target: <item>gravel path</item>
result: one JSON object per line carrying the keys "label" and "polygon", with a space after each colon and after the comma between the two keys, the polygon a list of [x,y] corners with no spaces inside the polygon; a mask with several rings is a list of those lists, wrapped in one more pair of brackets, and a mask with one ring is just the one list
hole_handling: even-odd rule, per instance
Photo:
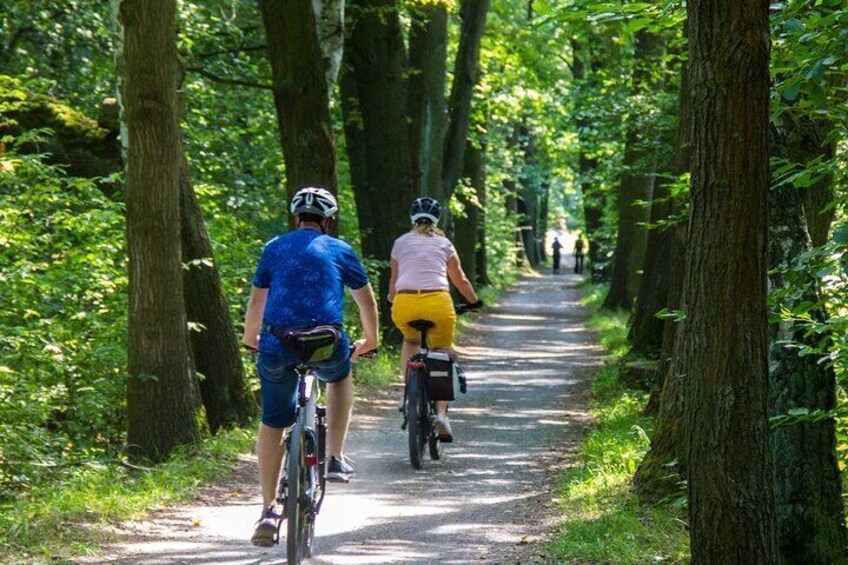
{"label": "gravel path", "polygon": [[[588,378],[602,363],[603,353],[583,324],[584,311],[579,307],[575,275],[525,277],[494,306],[468,324],[459,347],[469,381],[469,394],[451,408],[451,422],[457,442],[446,446],[443,462],[426,461],[424,469],[415,472],[408,463],[406,434],[400,430],[400,416],[395,407],[399,393],[393,391],[356,409],[346,450],[356,463],[358,475],[349,485],[331,485],[317,525],[315,564],[440,563],[545,563],[541,541],[554,523],[550,491],[553,474],[567,464],[588,423],[585,394]],[[196,506],[161,511],[151,521],[124,525],[116,531],[119,540],[106,557],[87,559],[86,563],[170,564],[175,563],[257,564],[285,562],[283,546],[268,551],[250,546],[248,540],[259,509],[254,462],[246,455],[234,474],[215,487],[204,490]]]}

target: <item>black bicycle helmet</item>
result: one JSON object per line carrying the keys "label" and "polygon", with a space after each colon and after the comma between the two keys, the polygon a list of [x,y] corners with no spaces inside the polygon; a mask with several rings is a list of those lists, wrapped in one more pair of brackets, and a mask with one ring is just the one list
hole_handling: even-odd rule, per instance
{"label": "black bicycle helmet", "polygon": [[414,200],[410,208],[410,216],[411,220],[414,224],[427,223],[437,224],[440,218],[440,205],[438,201],[432,198],[426,197],[422,197]]}
{"label": "black bicycle helmet", "polygon": [[292,215],[305,214],[311,214],[326,218],[332,218],[338,210],[338,205],[334,196],[327,190],[323,188],[311,187],[306,187],[297,191],[292,199],[290,208]]}

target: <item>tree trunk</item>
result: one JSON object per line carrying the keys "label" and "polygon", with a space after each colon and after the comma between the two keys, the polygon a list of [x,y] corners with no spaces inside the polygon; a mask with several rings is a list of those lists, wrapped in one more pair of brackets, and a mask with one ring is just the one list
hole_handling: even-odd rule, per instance
{"label": "tree trunk", "polygon": [[333,90],[337,81],[343,57],[344,31],[344,0],[312,0],[313,11],[315,16],[317,36],[321,52],[325,75],[325,81],[327,88],[327,99],[331,100]]}
{"label": "tree trunk", "polygon": [[462,23],[448,107],[448,123],[446,129],[441,181],[442,191],[445,201],[449,200],[462,172],[473,90],[479,76],[479,64],[480,46],[489,8],[489,0],[462,0]]}
{"label": "tree trunk", "polygon": [[[656,134],[656,125],[634,112],[627,130],[622,174],[618,192],[618,223],[610,290],[603,305],[608,308],[631,308],[638,288],[638,272],[643,266],[647,231],[644,225],[649,219],[650,209],[637,202],[650,202],[653,192],[656,163],[656,150],[650,146]],[[633,91],[637,99],[650,97],[659,86],[653,67],[660,65],[664,45],[659,35],[645,31],[637,32],[634,58]]]}
{"label": "tree trunk", "polygon": [[[788,158],[804,166],[818,157],[827,160],[833,159],[836,149],[835,137],[831,136],[834,126],[830,121],[822,119],[813,119],[806,115],[799,115],[793,111],[788,111],[781,114],[781,121],[786,134],[785,144]],[[816,247],[822,246],[827,242],[831,224],[835,217],[836,207],[830,206],[835,197],[832,175],[826,175],[815,184],[800,191],[807,225],[812,245]]]}
{"label": "tree trunk", "polygon": [[[783,562],[790,564],[822,564],[839,562],[846,542],[840,476],[836,455],[835,420],[829,418],[820,422],[802,423],[775,428],[771,434],[774,469],[774,486],[777,520],[778,547]],[[836,407],[836,381],[833,369],[813,355],[801,356],[796,348],[786,346],[785,342],[810,342],[804,330],[789,321],[771,324],[770,377],[770,407],[772,415],[784,414],[793,409],[801,409],[830,411]],[[799,194],[795,188],[783,186],[772,190],[770,208],[770,268],[790,267],[797,257],[812,247]],[[818,302],[814,281],[809,281],[808,290],[794,301],[779,304],[791,310],[804,301]],[[771,282],[776,289],[787,284],[779,271],[773,271]],[[812,312],[815,318],[823,322],[823,312]]]}
{"label": "tree trunk", "polygon": [[464,209],[464,217],[455,223],[455,246],[464,270],[469,280],[473,282],[477,281],[477,249],[480,218],[480,209],[479,194],[485,191],[485,172],[482,149],[474,146],[473,142],[469,140],[465,153],[465,163],[463,176],[469,180],[473,193],[463,190],[457,193],[457,199]]}
{"label": "tree trunk", "polygon": [[[828,418],[818,422],[804,422],[772,429],[771,450],[773,460],[778,549],[782,562],[795,565],[836,563],[841,560],[846,541],[840,474],[837,462],[835,420]],[[772,416],[785,414],[792,409],[831,411],[836,407],[836,378],[833,368],[814,355],[800,355],[798,349],[785,343],[805,343],[815,347],[814,338],[806,335],[806,331],[790,320],[770,325],[770,411]],[[816,278],[811,276],[805,281],[787,281],[782,271],[793,266],[798,258],[812,248],[802,201],[803,196],[795,187],[783,185],[772,189],[770,196],[769,238],[770,282],[773,289],[802,288],[801,296],[791,294],[774,306],[792,311],[804,302],[819,303]],[[784,115],[783,131],[775,135],[775,148],[804,165],[820,153],[807,146],[802,153],[792,140],[799,132],[793,128],[800,124]],[[814,320],[824,323],[824,311],[811,311]],[[831,188],[823,185],[824,193]]]}
{"label": "tree trunk", "polygon": [[390,311],[386,298],[388,291],[390,254],[394,239],[409,229],[409,204],[417,194],[413,191],[407,113],[407,92],[405,51],[397,4],[391,0],[356,0],[348,3],[348,22],[350,27],[345,48],[345,60],[341,85],[346,134],[352,181],[356,196],[363,253],[366,257],[383,261],[379,279],[381,315],[383,320],[390,320]]}
{"label": "tree trunk", "polygon": [[776,562],[773,480],[768,438],[768,351],[766,238],[768,213],[769,34],[768,3],[762,0],[696,0],[689,3],[693,135],[691,197],[692,202],[683,304],[687,317],[681,325],[676,359],[687,381],[685,401],[688,460],[689,515],[692,564],[727,563],[771,564]]}
{"label": "tree trunk", "polygon": [[[599,162],[596,155],[588,151],[588,141],[585,135],[593,127],[585,113],[585,109],[578,107],[576,111],[576,130],[581,133],[579,149],[577,181],[582,195],[586,239],[588,243],[587,254],[594,278],[604,278],[605,262],[603,255],[603,243],[602,234],[604,210],[606,206],[606,196],[597,185],[595,175]],[[589,85],[594,78],[593,70],[601,65],[591,57],[591,52],[588,73],[583,60],[584,45],[573,39],[571,43],[573,55],[572,72],[575,82]]]}
{"label": "tree trunk", "polygon": [[272,74],[274,99],[282,148],[284,154],[287,189],[289,200],[298,189],[307,186],[323,187],[335,194],[337,182],[335,163],[335,147],[328,103],[326,75],[316,28],[316,22],[311,0],[259,0],[268,46],[268,52]]}
{"label": "tree trunk", "polygon": [[[680,323],[666,319],[663,329],[663,338],[658,371],[658,387],[653,391],[645,412],[650,413],[657,412],[650,448],[635,473],[633,482],[639,496],[645,500],[659,500],[673,495],[687,474],[686,465],[688,458],[685,429],[684,397],[686,380],[679,366],[674,365]],[[685,268],[684,261],[677,260],[672,263],[668,301],[669,310],[680,309]],[[670,230],[671,241],[670,249],[674,256],[681,258],[685,255],[685,229],[681,226],[676,226]]]}
{"label": "tree trunk", "polygon": [[428,195],[446,204],[441,185],[446,100],[445,96],[448,31],[448,15],[446,5],[438,2],[410,6],[411,22],[409,41],[410,60],[409,65],[409,84],[410,150],[412,158],[412,179],[414,192],[419,195]]}
{"label": "tree trunk", "polygon": [[183,290],[188,322],[198,325],[189,332],[194,367],[201,375],[200,390],[208,422],[212,433],[225,426],[247,422],[256,412],[252,396],[248,394],[245,374],[239,351],[238,342],[229,314],[228,305],[222,289],[209,238],[203,221],[202,212],[192,186],[189,167],[185,155],[180,156],[180,207],[183,262],[191,265],[183,274]]}
{"label": "tree trunk", "polygon": [[180,143],[177,110],[176,6],[174,0],[123,1],[120,6],[120,17],[124,30],[124,96],[128,134],[128,159],[126,175],[127,233],[129,256],[129,291],[128,382],[127,396],[129,453],[136,458],[163,459],[178,445],[199,442],[198,397],[189,365],[188,342],[180,253],[179,182]]}
{"label": "tree trunk", "polygon": [[[670,296],[672,280],[672,274],[682,261],[682,247],[678,253],[673,250],[676,226],[652,227],[648,232],[645,260],[629,336],[632,353],[646,357],[654,357],[660,354],[663,345],[665,324],[672,323],[655,317],[657,313],[664,308],[672,309]],[[681,68],[680,87],[678,99],[678,115],[674,143],[673,161],[670,167],[661,167],[660,170],[670,170],[671,179],[662,179],[657,183],[652,200],[650,223],[654,226],[659,222],[667,219],[675,213],[678,206],[672,199],[669,185],[690,169],[689,153],[691,126],[690,105],[688,97],[688,66],[684,63]],[[682,275],[676,279],[677,285],[682,284]]]}
{"label": "tree trunk", "polygon": [[540,188],[539,208],[537,234],[538,234],[538,246],[540,262],[544,263],[547,259],[547,252],[545,242],[548,229],[549,202],[550,198],[550,182],[546,180],[541,183]]}
{"label": "tree trunk", "polygon": [[476,172],[476,179],[473,183],[476,193],[478,203],[477,236],[477,241],[475,259],[477,277],[475,283],[480,286],[489,285],[488,268],[486,218],[487,192],[486,162],[487,142],[485,138],[481,138],[479,149],[479,156],[472,157],[475,161],[479,158],[479,168]]}

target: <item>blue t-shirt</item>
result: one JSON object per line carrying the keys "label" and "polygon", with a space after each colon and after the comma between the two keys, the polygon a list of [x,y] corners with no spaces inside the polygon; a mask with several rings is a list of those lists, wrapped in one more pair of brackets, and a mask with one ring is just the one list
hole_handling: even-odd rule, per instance
{"label": "blue t-shirt", "polygon": [[[253,285],[258,288],[269,288],[263,319],[264,324],[277,328],[285,328],[324,324],[342,324],[344,297],[344,286],[354,289],[363,288],[369,282],[360,260],[348,244],[338,239],[311,229],[297,229],[271,239],[265,246],[254,277]],[[284,350],[277,337],[263,329],[260,341],[260,351],[268,353],[282,354]]]}

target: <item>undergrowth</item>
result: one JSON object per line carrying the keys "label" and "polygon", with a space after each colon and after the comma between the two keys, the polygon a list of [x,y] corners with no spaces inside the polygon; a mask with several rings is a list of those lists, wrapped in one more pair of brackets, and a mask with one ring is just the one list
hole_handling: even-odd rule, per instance
{"label": "undergrowth", "polygon": [[606,288],[601,285],[586,285],[583,304],[595,310],[587,320],[588,326],[599,334],[599,338],[609,355],[606,365],[596,376],[592,386],[591,412],[596,422],[582,444],[578,457],[578,465],[570,469],[561,477],[558,487],[558,497],[562,521],[556,536],[550,544],[549,553],[559,561],[574,563],[639,564],[644,563],[680,563],[688,560],[688,542],[682,509],[669,504],[652,505],[640,503],[631,487],[632,476],[649,446],[652,418],[640,415],[648,396],[644,392],[626,389],[618,380],[618,362],[627,352],[627,313],[599,310]]}
{"label": "undergrowth", "polygon": [[5,564],[20,563],[70,562],[72,556],[93,553],[97,547],[109,539],[105,525],[125,520],[141,518],[152,509],[190,499],[202,481],[230,472],[237,454],[252,450],[256,433],[251,429],[222,430],[213,438],[204,440],[200,446],[177,453],[166,463],[150,468],[131,468],[114,462],[92,463],[71,470],[61,481],[46,486],[36,496],[0,505],[0,562]]}

